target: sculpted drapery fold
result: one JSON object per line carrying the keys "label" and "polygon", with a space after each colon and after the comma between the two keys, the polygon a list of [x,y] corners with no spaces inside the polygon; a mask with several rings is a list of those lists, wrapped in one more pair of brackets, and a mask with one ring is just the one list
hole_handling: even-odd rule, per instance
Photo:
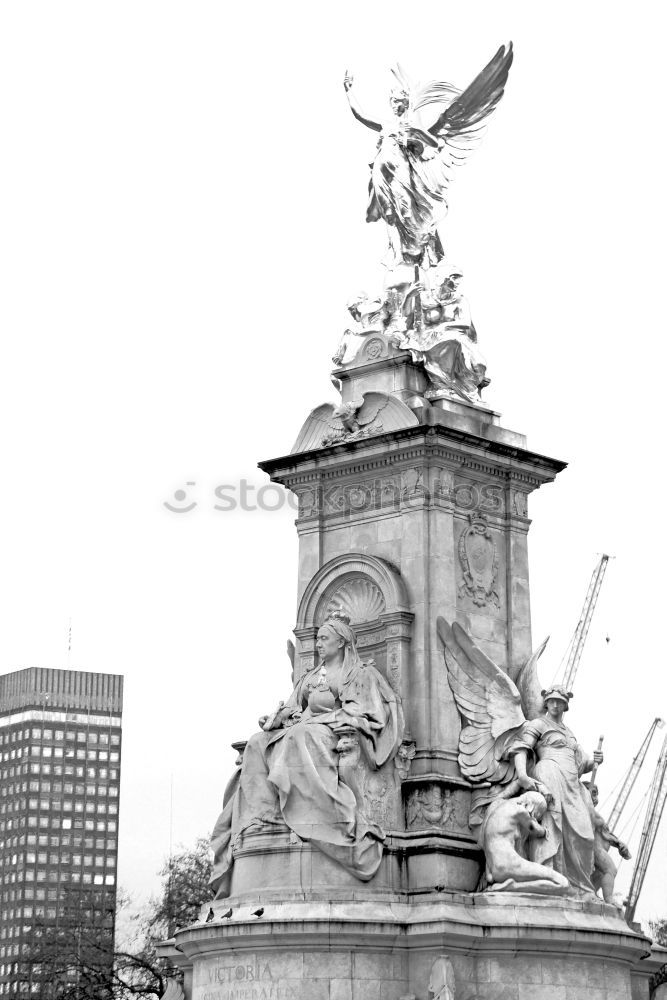
{"label": "sculpted drapery fold", "polygon": [[571,884],[587,891],[594,891],[591,880],[594,864],[594,834],[591,819],[590,796],[580,780],[586,765],[587,759],[572,732],[563,725],[557,725],[547,717],[541,716],[524,724],[507,749],[510,759],[522,752],[530,756],[530,776],[548,789],[552,800],[542,822],[547,831],[547,837],[530,841],[530,858],[540,864],[550,865],[568,878]]}

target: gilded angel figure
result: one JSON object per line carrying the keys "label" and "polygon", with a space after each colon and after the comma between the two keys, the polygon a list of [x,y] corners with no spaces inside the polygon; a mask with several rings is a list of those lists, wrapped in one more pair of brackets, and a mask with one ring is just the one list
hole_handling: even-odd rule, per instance
{"label": "gilded angel figure", "polygon": [[[519,794],[531,792],[543,797],[548,808],[539,810],[540,823],[545,833],[525,839],[526,858],[533,864],[537,883],[533,891],[543,891],[551,868],[559,877],[550,880],[557,886],[593,893],[594,829],[588,791],[580,779],[604,759],[600,749],[588,756],[563,720],[572,695],[557,684],[542,690],[535,669],[546,642],[531,656],[514,681],[473,642],[461,626],[438,617],[438,633],[444,647],[449,684],[464,724],[459,738],[459,763],[462,775],[478,788],[473,792],[470,826],[477,829],[484,847],[485,825],[502,801],[516,803]],[[530,880],[529,872],[518,872],[509,888],[519,890]]]}
{"label": "gilded angel figure", "polygon": [[[343,84],[355,119],[379,134],[377,149],[371,168],[367,222],[383,219],[389,227],[392,247],[399,260],[416,263],[436,264],[444,255],[436,227],[447,212],[447,194],[453,166],[462,163],[481,136],[485,121],[502,97],[513,57],[512,44],[506,46],[501,46],[495,56],[463,92],[445,81],[433,81],[421,86],[412,84],[400,67],[392,70],[397,84],[391,93],[389,102],[393,116],[385,125],[367,117],[361,109],[353,92],[353,77],[347,73]],[[433,105],[441,109],[435,122],[424,128],[419,113]],[[392,240],[392,229],[398,235],[399,247]]]}

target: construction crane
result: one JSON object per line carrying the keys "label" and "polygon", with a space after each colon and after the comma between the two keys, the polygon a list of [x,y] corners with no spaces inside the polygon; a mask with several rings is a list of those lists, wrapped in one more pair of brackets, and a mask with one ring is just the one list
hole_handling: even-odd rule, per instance
{"label": "construction crane", "polygon": [[638,853],[626,904],[625,913],[626,919],[630,924],[634,921],[637,904],[641,892],[667,798],[667,737],[666,735],[661,751],[656,770],[650,790],[649,801],[639,845]]}
{"label": "construction crane", "polygon": [[563,684],[566,690],[571,690],[577,671],[590,626],[609,559],[609,555],[603,554],[593,572],[578,624],[566,653],[567,659],[565,664]]}
{"label": "construction crane", "polygon": [[638,775],[644,763],[649,748],[656,730],[664,727],[665,723],[661,718],[655,718],[651,725],[647,734],[631,764],[619,792],[608,819],[608,826],[613,831],[618,823],[634,786]]}

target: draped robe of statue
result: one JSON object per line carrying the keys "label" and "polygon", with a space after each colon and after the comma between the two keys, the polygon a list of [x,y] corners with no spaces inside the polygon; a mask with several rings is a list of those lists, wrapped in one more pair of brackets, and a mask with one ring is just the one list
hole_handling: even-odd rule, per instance
{"label": "draped robe of statue", "polygon": [[398,232],[403,252],[415,256],[420,255],[435,235],[437,222],[446,214],[447,167],[435,153],[438,149],[437,139],[429,133],[411,123],[404,116],[395,120],[383,128],[374,160],[371,167],[367,221],[372,222],[381,218]]}
{"label": "draped robe of statue", "polygon": [[533,758],[530,775],[545,786],[554,798],[541,822],[547,828],[547,838],[530,840],[530,859],[538,863],[548,865],[565,876],[574,887],[594,892],[591,878],[594,866],[594,832],[591,817],[590,798],[580,779],[585,763],[585,757],[575,737],[567,727],[554,725],[545,715],[531,721],[525,722],[508,747],[508,757],[527,750],[529,760]]}
{"label": "draped robe of statue", "polygon": [[393,757],[403,736],[403,719],[400,704],[389,684],[374,666],[362,663],[355,651],[348,648],[336,683],[331,672],[323,682],[320,667],[314,667],[300,679],[280,715],[284,718],[290,709],[303,711],[299,721],[253,735],[246,746],[241,767],[228,785],[221,814],[213,832],[214,865],[211,883],[218,897],[228,896],[234,846],[242,832],[265,825],[285,825],[302,839],[310,842],[361,880],[369,880],[377,872],[382,856],[384,832],[360,813],[355,794],[339,773],[337,746],[342,734],[333,732],[333,725],[348,725],[357,731],[363,758],[369,768],[377,768]]}

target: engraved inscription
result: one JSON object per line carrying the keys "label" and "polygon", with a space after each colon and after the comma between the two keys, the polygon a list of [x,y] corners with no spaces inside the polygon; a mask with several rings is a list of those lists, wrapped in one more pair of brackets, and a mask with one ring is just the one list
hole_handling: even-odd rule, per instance
{"label": "engraved inscription", "polygon": [[219,964],[203,964],[196,966],[193,994],[193,1000],[306,1000],[305,993],[307,983],[296,980],[286,980],[282,977],[278,978],[272,973],[271,964],[265,960],[242,961],[239,956],[238,961],[229,961]]}

